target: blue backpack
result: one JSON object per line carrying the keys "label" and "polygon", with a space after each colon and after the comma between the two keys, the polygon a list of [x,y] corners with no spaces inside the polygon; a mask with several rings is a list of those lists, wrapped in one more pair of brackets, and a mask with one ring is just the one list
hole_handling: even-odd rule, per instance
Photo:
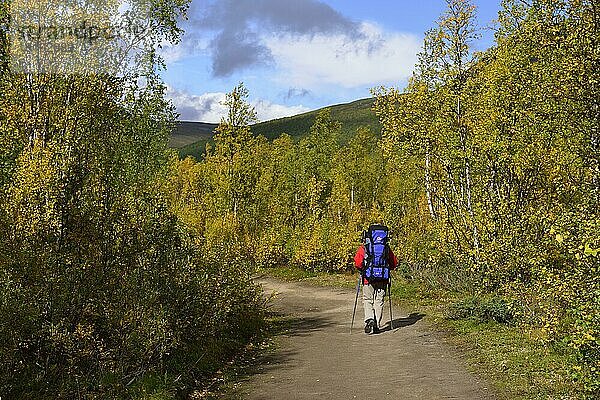
{"label": "blue backpack", "polygon": [[367,231],[363,233],[365,252],[363,275],[369,282],[382,281],[388,281],[390,276],[389,255],[389,232],[388,228],[382,225],[371,225]]}

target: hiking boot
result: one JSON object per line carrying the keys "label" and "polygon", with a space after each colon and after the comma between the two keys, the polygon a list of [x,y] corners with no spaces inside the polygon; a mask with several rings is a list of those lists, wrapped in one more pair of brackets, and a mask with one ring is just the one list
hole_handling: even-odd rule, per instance
{"label": "hiking boot", "polygon": [[374,331],[375,327],[375,321],[372,319],[370,319],[366,321],[364,331],[366,334],[370,334]]}

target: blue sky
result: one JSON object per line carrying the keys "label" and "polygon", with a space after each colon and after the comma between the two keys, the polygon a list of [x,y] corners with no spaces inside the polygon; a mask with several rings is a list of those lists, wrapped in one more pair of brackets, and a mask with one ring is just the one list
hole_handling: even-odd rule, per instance
{"label": "blue sky", "polygon": [[[446,7],[446,0],[360,0],[192,0],[188,20],[180,23],[186,31],[180,44],[163,48],[163,55],[167,63],[167,70],[162,73],[168,88],[168,94],[177,108],[182,120],[218,122],[225,111],[221,103],[225,94],[240,82],[244,82],[250,93],[250,101],[256,108],[259,119],[266,120],[295,114],[329,105],[352,101],[370,96],[370,89],[381,85],[404,87],[412,72],[417,53],[420,49],[425,31],[433,26]],[[475,0],[482,38],[474,47],[482,51],[493,44],[493,31],[489,29],[500,7],[500,0]]]}

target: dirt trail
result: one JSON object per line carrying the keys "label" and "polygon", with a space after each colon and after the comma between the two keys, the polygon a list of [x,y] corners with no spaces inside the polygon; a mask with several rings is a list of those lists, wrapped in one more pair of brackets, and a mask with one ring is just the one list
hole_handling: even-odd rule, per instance
{"label": "dirt trail", "polygon": [[[465,364],[449,346],[445,345],[441,336],[431,331],[420,313],[408,315],[394,308],[395,328],[392,332],[387,325],[379,335],[364,335],[360,298],[353,332],[350,336],[350,323],[355,294],[347,290],[315,287],[300,283],[286,283],[269,279],[261,279],[266,295],[274,293],[271,303],[272,310],[291,318],[290,329],[277,338],[278,350],[259,367],[257,373],[241,384],[236,391],[235,398],[248,400],[361,399],[493,399],[494,397],[481,380],[466,371]],[[383,322],[389,321],[387,302]]]}

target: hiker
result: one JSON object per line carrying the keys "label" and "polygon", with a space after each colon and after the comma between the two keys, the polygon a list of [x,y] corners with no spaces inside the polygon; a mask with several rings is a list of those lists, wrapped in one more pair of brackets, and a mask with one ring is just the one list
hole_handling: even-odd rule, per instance
{"label": "hiker", "polygon": [[[366,334],[379,333],[380,327],[387,290],[386,289],[390,281],[389,271],[397,268],[397,259],[387,243],[389,238],[388,233],[388,228],[382,225],[371,225],[367,231],[363,233],[363,243],[358,249],[355,255],[354,260],[356,268],[360,270],[363,278],[363,302],[365,318],[365,326],[364,330]],[[392,321],[389,322],[391,327]]]}

